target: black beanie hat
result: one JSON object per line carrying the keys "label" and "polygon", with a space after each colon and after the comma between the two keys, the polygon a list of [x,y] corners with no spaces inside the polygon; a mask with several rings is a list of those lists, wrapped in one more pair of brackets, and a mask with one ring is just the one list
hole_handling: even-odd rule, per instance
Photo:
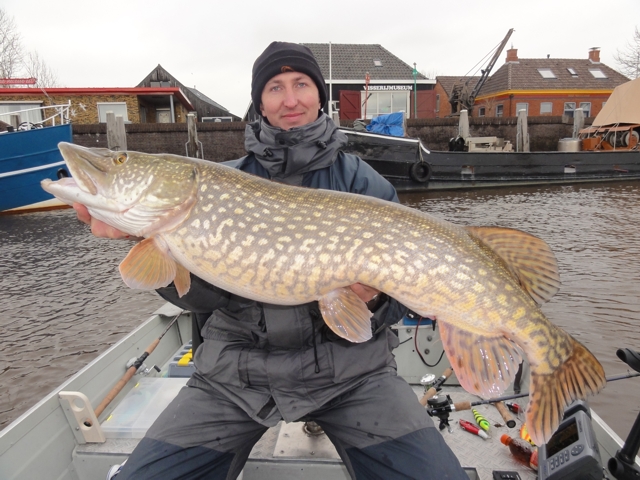
{"label": "black beanie hat", "polygon": [[260,114],[261,96],[266,83],[273,77],[286,71],[282,67],[289,67],[294,71],[306,74],[314,81],[319,91],[321,109],[326,105],[327,97],[325,82],[318,64],[310,49],[303,45],[285,42],[272,42],[256,60],[253,66],[252,75],[251,95],[255,111]]}

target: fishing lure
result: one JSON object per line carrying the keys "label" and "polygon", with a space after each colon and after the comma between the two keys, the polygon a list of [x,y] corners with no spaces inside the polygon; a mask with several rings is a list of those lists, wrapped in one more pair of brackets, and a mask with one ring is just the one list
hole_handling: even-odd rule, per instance
{"label": "fishing lure", "polygon": [[479,413],[476,409],[472,409],[472,412],[474,416],[476,422],[484,431],[488,431],[490,427],[490,425],[486,418]]}
{"label": "fishing lure", "polygon": [[471,433],[479,436],[485,440],[489,438],[489,436],[482,430],[475,425],[469,422],[462,419],[460,419],[459,422],[460,426],[465,430]]}
{"label": "fishing lure", "polygon": [[521,428],[520,429],[520,437],[528,442],[532,445],[535,446],[535,444],[531,438],[531,437],[528,431],[526,424],[522,424]]}

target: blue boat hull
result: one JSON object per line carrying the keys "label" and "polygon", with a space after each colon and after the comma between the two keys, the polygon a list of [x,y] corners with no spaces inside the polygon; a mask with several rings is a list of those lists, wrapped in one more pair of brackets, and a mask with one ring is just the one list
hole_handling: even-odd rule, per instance
{"label": "blue boat hull", "polygon": [[68,176],[68,172],[61,154],[57,146],[60,141],[72,142],[72,128],[70,124],[6,133],[0,134],[0,211],[29,206],[34,204],[55,198],[43,190],[40,185],[41,180],[48,178],[56,181],[61,176]]}

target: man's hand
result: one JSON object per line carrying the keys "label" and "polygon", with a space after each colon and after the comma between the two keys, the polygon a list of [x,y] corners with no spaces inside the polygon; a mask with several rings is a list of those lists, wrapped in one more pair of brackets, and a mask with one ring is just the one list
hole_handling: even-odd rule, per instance
{"label": "man's hand", "polygon": [[367,303],[376,298],[380,291],[369,286],[364,285],[359,283],[355,283],[357,284],[350,285],[351,290],[358,295],[360,299]]}
{"label": "man's hand", "polygon": [[77,214],[78,219],[82,222],[91,226],[92,233],[97,237],[115,239],[130,239],[131,237],[125,233],[103,222],[92,217],[85,206],[74,202],[73,207]]}

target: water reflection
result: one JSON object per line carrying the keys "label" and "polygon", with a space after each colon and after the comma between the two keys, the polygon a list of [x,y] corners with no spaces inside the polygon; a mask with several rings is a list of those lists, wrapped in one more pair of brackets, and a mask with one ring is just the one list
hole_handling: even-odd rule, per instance
{"label": "water reflection", "polygon": [[0,370],[0,429],[10,422],[144,320],[163,302],[155,293],[135,291],[124,286],[116,267],[131,247],[131,243],[95,239],[86,227],[78,222],[72,209],[15,216],[0,216],[0,236],[2,243],[0,254]]}

